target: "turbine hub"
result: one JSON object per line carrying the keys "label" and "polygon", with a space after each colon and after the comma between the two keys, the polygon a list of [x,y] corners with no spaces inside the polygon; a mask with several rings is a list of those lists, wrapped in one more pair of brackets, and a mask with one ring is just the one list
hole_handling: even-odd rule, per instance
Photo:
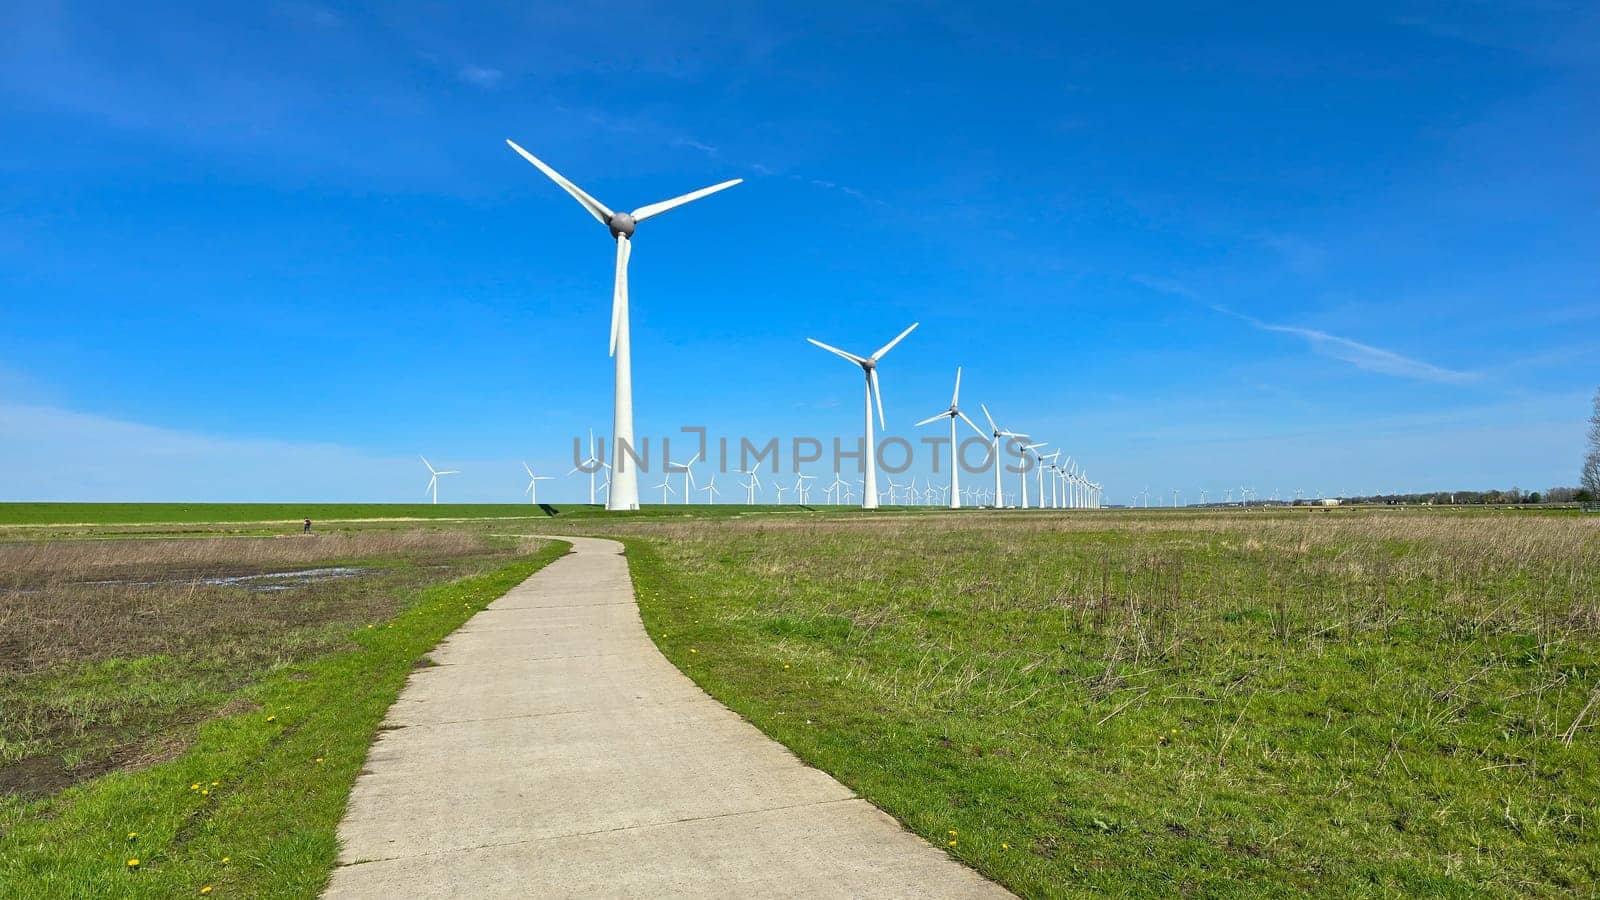
{"label": "turbine hub", "polygon": [[864,369],[870,371],[876,368],[877,361],[869,358],[863,360],[861,364]]}
{"label": "turbine hub", "polygon": [[614,213],[608,221],[607,224],[613,236],[624,235],[631,238],[636,228],[636,223],[633,217],[626,213]]}

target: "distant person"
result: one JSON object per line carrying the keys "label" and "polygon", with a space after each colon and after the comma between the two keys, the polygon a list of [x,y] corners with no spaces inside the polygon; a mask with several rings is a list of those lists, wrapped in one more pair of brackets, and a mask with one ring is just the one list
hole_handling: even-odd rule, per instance
{"label": "distant person", "polygon": [[312,522],[309,517],[304,519],[303,526],[303,534],[309,534],[312,532]]}

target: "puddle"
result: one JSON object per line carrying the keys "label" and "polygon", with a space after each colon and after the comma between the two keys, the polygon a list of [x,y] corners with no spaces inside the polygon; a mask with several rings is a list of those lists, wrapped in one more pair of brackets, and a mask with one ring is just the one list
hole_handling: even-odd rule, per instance
{"label": "puddle", "polygon": [[219,576],[195,576],[160,579],[117,579],[74,582],[81,585],[105,586],[109,585],[148,586],[196,584],[218,586],[240,586],[249,590],[262,592],[279,591],[322,581],[363,576],[376,570],[356,567],[336,566],[245,575]]}

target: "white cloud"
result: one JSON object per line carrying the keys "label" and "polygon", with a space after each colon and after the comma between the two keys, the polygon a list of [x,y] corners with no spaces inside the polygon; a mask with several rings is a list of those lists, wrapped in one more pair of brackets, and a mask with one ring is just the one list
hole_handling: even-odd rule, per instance
{"label": "white cloud", "polygon": [[1346,362],[1365,371],[1437,383],[1458,384],[1477,380],[1479,376],[1475,373],[1446,369],[1381,348],[1313,329],[1264,322],[1220,307],[1214,307],[1219,311],[1243,320],[1263,331],[1292,335],[1305,339],[1313,351],[1326,357]]}

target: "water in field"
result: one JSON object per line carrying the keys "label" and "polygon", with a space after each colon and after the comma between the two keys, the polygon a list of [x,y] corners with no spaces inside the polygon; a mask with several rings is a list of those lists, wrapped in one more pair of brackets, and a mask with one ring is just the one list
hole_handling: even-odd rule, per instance
{"label": "water in field", "polygon": [[193,584],[219,586],[238,586],[261,592],[279,591],[323,581],[363,576],[375,570],[365,568],[342,566],[333,566],[275,572],[240,575],[224,575],[175,577],[155,579],[114,579],[77,582],[86,585],[115,585],[148,586]]}

